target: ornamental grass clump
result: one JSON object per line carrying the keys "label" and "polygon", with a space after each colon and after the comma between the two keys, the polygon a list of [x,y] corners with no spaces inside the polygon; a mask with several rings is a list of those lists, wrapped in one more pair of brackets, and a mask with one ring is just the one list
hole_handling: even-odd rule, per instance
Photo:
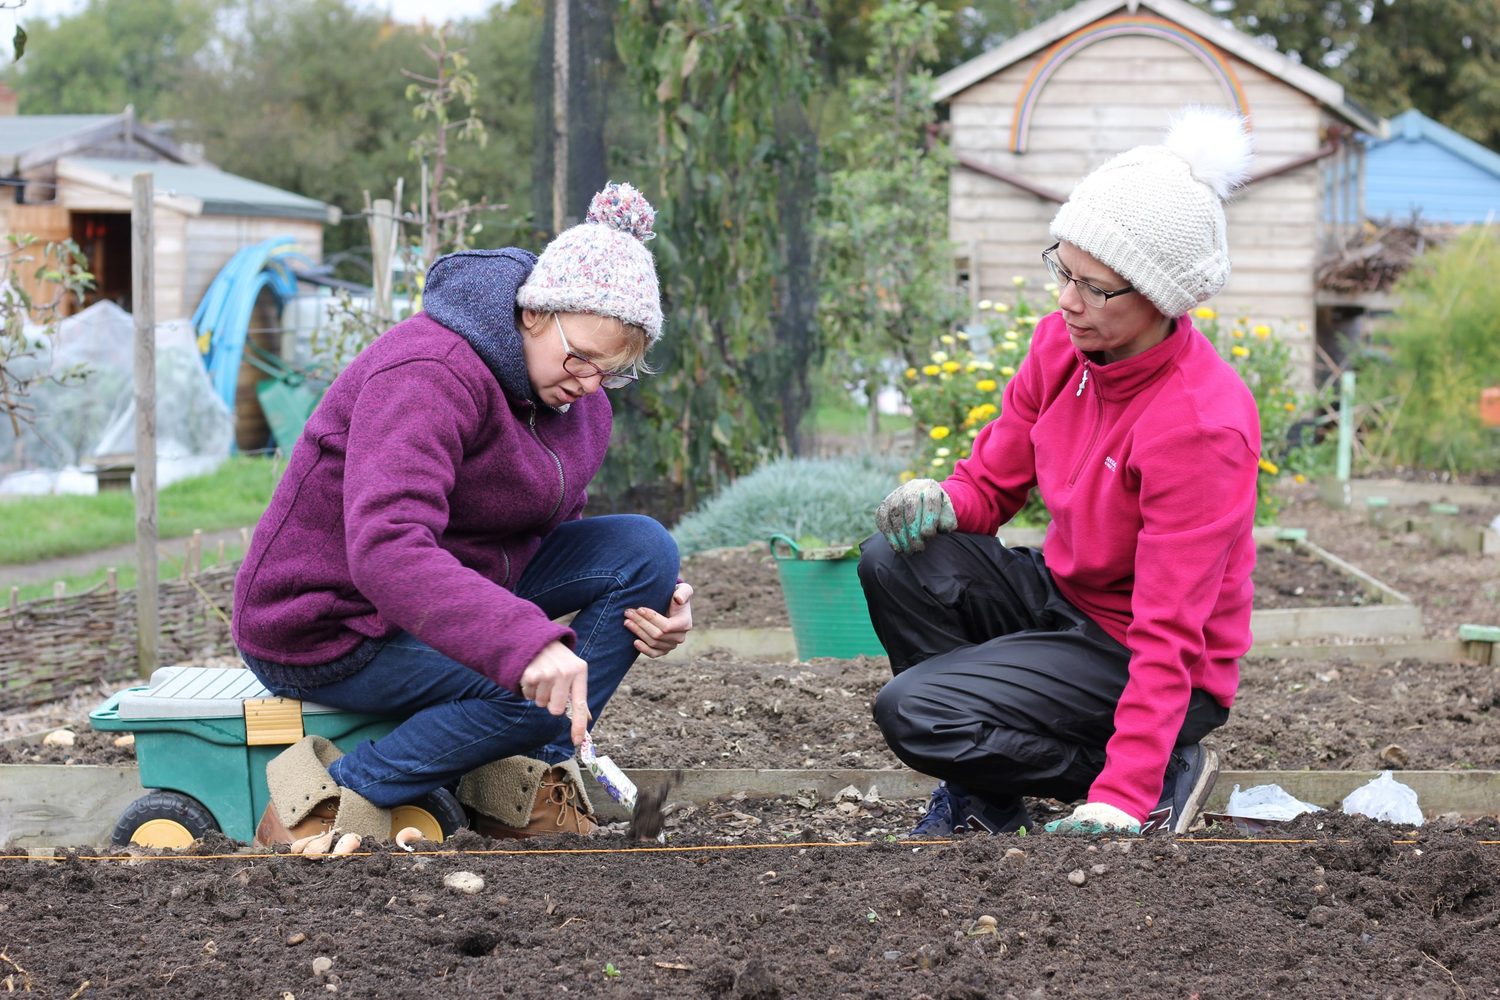
{"label": "ornamental grass clump", "polygon": [[1309,450],[1288,446],[1293,424],[1313,413],[1315,399],[1293,388],[1293,361],[1290,347],[1268,323],[1253,322],[1247,317],[1240,317],[1225,328],[1214,308],[1202,305],[1193,312],[1196,327],[1216,345],[1221,355],[1240,375],[1252,393],[1259,415],[1261,434],[1260,474],[1257,478],[1256,525],[1274,524],[1280,509],[1276,491],[1278,482],[1287,475],[1302,483],[1317,458]]}
{"label": "ornamental grass clump", "polygon": [[895,484],[901,465],[900,460],[881,455],[822,459],[784,458],[771,461],[730,484],[681,520],[672,532],[684,557],[708,549],[766,542],[774,534],[785,535],[804,547],[857,544],[874,531],[874,510]]}

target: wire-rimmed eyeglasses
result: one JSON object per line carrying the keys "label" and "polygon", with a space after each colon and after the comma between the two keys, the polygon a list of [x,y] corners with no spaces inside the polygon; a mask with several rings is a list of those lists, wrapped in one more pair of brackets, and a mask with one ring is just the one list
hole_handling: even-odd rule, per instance
{"label": "wire-rimmed eyeglasses", "polygon": [[1129,285],[1115,291],[1107,291],[1089,282],[1073,277],[1054,256],[1060,244],[1055,243],[1042,253],[1042,258],[1052,278],[1060,288],[1065,288],[1069,282],[1074,284],[1084,302],[1091,307],[1103,307],[1110,299],[1137,291],[1134,287]]}
{"label": "wire-rimmed eyeglasses", "polygon": [[609,370],[601,368],[591,360],[575,352],[568,342],[558,316],[554,312],[553,317],[565,351],[563,366],[568,373],[582,379],[601,375],[601,387],[605,389],[618,389],[629,385],[640,378],[634,365],[630,370]]}

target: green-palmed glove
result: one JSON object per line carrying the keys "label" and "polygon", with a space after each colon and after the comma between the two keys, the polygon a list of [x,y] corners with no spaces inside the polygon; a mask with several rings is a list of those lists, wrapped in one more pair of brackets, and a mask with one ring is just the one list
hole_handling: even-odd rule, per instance
{"label": "green-palmed glove", "polygon": [[905,553],[922,551],[927,540],[940,532],[951,532],[957,529],[956,514],[950,499],[939,483],[930,479],[914,479],[898,487],[888,495],[876,510],[876,525],[895,551]]}
{"label": "green-palmed glove", "polygon": [[1066,818],[1050,822],[1045,825],[1046,832],[1076,835],[1088,835],[1112,833],[1119,834],[1138,835],[1141,829],[1140,824],[1133,817],[1108,803],[1090,802],[1079,806]]}

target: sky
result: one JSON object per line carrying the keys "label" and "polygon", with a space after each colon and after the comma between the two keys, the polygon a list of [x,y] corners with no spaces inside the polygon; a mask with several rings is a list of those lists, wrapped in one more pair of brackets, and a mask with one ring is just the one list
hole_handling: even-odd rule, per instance
{"label": "sky", "polygon": [[[481,15],[498,0],[355,0],[357,5],[372,11],[390,13],[397,21],[416,22],[424,18],[432,23],[469,18]],[[86,6],[86,0],[27,0],[24,6],[14,12],[24,21],[33,18],[47,19],[74,14]],[[17,0],[0,0],[0,8],[14,6]]]}

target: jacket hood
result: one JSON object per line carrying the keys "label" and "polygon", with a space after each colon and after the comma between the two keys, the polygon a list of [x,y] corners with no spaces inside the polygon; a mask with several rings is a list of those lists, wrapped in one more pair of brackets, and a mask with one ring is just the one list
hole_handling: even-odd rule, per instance
{"label": "jacket hood", "polygon": [[516,293],[532,272],[538,258],[525,249],[511,248],[462,251],[441,256],[429,269],[421,298],[427,315],[468,342],[495,377],[510,400],[540,405],[528,375],[517,317]]}

